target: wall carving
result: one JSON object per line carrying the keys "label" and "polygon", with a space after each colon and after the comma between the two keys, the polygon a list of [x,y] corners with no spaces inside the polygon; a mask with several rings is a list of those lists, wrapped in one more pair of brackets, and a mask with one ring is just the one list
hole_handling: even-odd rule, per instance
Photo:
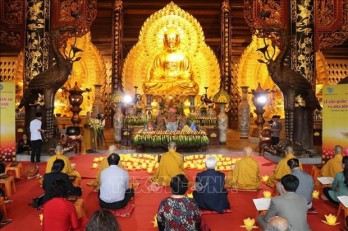
{"label": "wall carving", "polygon": [[335,85],[341,80],[346,77],[348,77],[348,60],[343,60],[339,59],[341,60],[328,60],[328,68],[329,76],[327,80],[326,81],[328,85]]}
{"label": "wall carving", "polygon": [[23,31],[25,20],[25,5],[26,1],[20,0],[2,0],[0,3],[0,44],[5,44],[19,49],[23,48],[24,34],[24,29]]}
{"label": "wall carving", "polygon": [[288,0],[280,0],[264,1],[248,0],[244,0],[244,13],[245,19],[253,33],[255,29],[265,28],[270,27],[285,28],[288,23]]}
{"label": "wall carving", "polygon": [[317,39],[316,44],[316,49],[325,49],[342,44],[348,37],[348,0],[317,0],[315,6],[316,18],[315,16],[316,34]]}
{"label": "wall carving", "polygon": [[[90,28],[97,14],[97,0],[66,0],[62,1],[58,0],[54,0],[52,4],[53,9],[52,13],[51,20],[52,29],[55,29],[68,26],[75,27],[76,29],[76,35],[79,37],[85,34],[90,31]],[[75,34],[75,32],[71,32],[63,35],[62,38],[62,42],[70,37],[73,37]]]}

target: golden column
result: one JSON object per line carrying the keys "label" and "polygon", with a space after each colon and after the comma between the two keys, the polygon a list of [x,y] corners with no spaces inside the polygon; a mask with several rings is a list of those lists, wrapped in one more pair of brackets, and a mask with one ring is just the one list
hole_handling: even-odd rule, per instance
{"label": "golden column", "polygon": [[112,86],[114,91],[118,89],[122,90],[122,66],[121,66],[123,59],[122,41],[123,37],[123,4],[122,0],[115,0],[114,2],[113,17],[113,32],[112,30],[113,38],[113,42],[112,47],[113,45],[112,54]]}
{"label": "golden column", "polygon": [[[49,29],[46,25],[50,25],[50,0],[27,0],[26,7],[26,14],[25,18],[26,22],[24,57],[25,57],[24,72],[23,87],[25,93],[29,82],[31,80],[40,73],[48,68],[49,62],[49,38],[48,33]],[[32,111],[29,105],[25,105],[25,127],[28,132],[29,128],[29,124],[32,118],[30,114],[35,115],[35,110]],[[49,132],[48,136],[50,137],[53,135]]]}
{"label": "golden column", "polygon": [[[237,88],[236,84],[237,80],[236,77],[233,81],[231,74],[232,71],[231,68],[232,61],[231,56],[232,52],[231,41],[232,37],[231,32],[231,17],[229,0],[225,0],[222,2],[221,13],[221,55],[220,60],[221,78],[220,89],[223,89],[231,96],[232,88]],[[234,104],[233,102],[236,101],[238,102],[238,96],[237,99],[231,98],[232,106],[229,117],[231,121],[230,126],[231,124],[233,128],[237,126],[238,116],[238,103]]]}
{"label": "golden column", "polygon": [[[314,87],[316,83],[315,72],[314,73],[315,65],[314,29],[314,0],[291,0],[291,19],[290,27],[291,33],[291,69],[299,73],[309,81]],[[299,106],[294,108],[294,129],[292,137],[293,141],[303,144],[304,148],[312,148],[313,144],[313,110],[309,109],[306,107]],[[306,123],[303,122],[305,119]]]}
{"label": "golden column", "polygon": [[48,68],[49,60],[48,61],[49,51],[49,41],[48,34],[49,28],[46,26],[49,25],[50,13],[50,0],[27,0],[26,18],[26,22],[25,53],[25,68],[24,81],[25,87],[31,79],[33,79],[35,76]]}

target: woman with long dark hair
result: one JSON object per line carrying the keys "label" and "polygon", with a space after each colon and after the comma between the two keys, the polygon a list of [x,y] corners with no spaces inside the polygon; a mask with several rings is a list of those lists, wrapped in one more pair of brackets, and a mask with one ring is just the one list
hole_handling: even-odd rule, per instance
{"label": "woman with long dark hair", "polygon": [[53,164],[51,172],[44,175],[43,182],[43,188],[45,192],[44,198],[43,199],[43,203],[47,202],[48,200],[52,198],[48,193],[47,193],[53,183],[57,180],[61,180],[65,182],[67,186],[67,195],[70,196],[80,196],[82,195],[82,191],[80,187],[77,187],[73,186],[72,182],[67,174],[62,172],[64,168],[65,164],[63,160],[61,159],[56,159]]}
{"label": "woman with long dark hair", "polygon": [[86,231],[119,231],[121,230],[117,221],[113,213],[106,209],[102,209],[95,211],[90,218],[85,230]]}
{"label": "woman with long dark hair", "polygon": [[339,205],[339,201],[337,197],[340,196],[348,196],[348,156],[344,156],[342,160],[342,163],[343,171],[336,174],[333,183],[331,187],[325,187],[323,190],[324,195],[326,196],[328,200],[334,204]]}

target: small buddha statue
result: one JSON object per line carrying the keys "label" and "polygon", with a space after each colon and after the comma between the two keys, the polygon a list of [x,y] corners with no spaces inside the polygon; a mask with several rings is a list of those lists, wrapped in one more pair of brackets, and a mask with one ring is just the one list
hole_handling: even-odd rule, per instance
{"label": "small buddha statue", "polygon": [[180,50],[180,40],[179,33],[175,27],[169,27],[164,35],[164,51],[160,52],[155,58],[152,67],[150,71],[150,76],[149,81],[143,84],[143,89],[146,94],[165,95],[194,95],[198,94],[199,90],[198,84],[194,81],[192,69],[189,58],[185,53]]}

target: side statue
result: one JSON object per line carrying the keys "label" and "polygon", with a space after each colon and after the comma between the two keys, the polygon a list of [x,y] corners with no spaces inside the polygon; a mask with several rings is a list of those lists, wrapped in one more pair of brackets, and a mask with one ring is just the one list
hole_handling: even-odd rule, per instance
{"label": "side statue", "polygon": [[[54,124],[54,103],[55,95],[58,89],[62,87],[66,82],[71,74],[73,62],[78,61],[80,57],[75,58],[75,53],[82,51],[79,48],[72,46],[71,51],[72,56],[67,57],[61,53],[58,46],[58,42],[61,34],[68,32],[74,32],[75,29],[71,27],[64,27],[50,32],[50,45],[51,51],[53,55],[50,60],[50,65],[48,69],[42,72],[32,79],[29,83],[27,88],[24,93],[23,97],[20,103],[19,108],[25,106],[26,111],[26,115],[30,115],[30,104],[38,98],[39,93],[43,93],[44,97],[45,116],[44,116],[46,123],[45,125],[46,129],[46,138],[50,140],[53,136]],[[26,124],[31,118],[26,117]]]}
{"label": "side statue", "polygon": [[[285,62],[286,54],[288,53],[290,36],[282,30],[275,28],[273,28],[258,31],[258,36],[266,38],[267,37],[272,39],[272,46],[275,51],[275,43],[278,42],[283,45],[280,54],[273,60],[275,52],[271,55],[269,54],[268,47],[265,42],[265,47],[258,49],[258,51],[262,52],[266,61],[262,60],[258,61],[266,64],[269,74],[274,82],[280,89],[283,94],[286,125],[286,138],[292,143],[302,145],[303,148],[308,149],[312,148],[313,144],[313,140],[311,139],[313,131],[313,112],[315,109],[320,110],[322,109],[313,89],[312,84],[303,76],[299,73],[291,69]],[[296,98],[302,98],[304,102],[301,107],[297,106]]]}
{"label": "side statue", "polygon": [[186,54],[180,50],[180,40],[179,33],[175,27],[169,27],[164,35],[164,50],[155,57],[152,68],[151,67],[149,81],[143,84],[143,89],[146,94],[163,95],[194,95],[198,94],[199,90],[198,84],[194,81],[194,77],[191,64],[187,54]]}

